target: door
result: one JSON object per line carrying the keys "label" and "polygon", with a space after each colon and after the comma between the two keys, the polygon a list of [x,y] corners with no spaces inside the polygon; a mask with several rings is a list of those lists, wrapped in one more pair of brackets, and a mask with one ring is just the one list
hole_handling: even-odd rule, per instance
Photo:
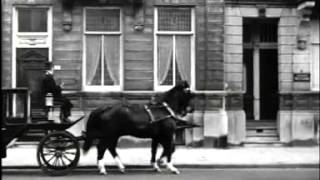
{"label": "door", "polygon": [[44,97],[41,93],[41,78],[44,74],[46,69],[47,69],[46,65],[48,61],[48,48],[17,48],[17,83],[16,81],[17,87],[25,87],[29,88],[30,92],[31,100],[31,110],[36,109],[42,109],[44,106]]}
{"label": "door", "polygon": [[52,7],[45,5],[37,5],[33,4],[27,5],[17,5],[14,6],[12,13],[12,31],[13,35],[12,40],[12,50],[13,48],[12,59],[14,60],[12,68],[12,88],[21,87],[27,87],[31,92],[31,110],[30,114],[33,121],[38,114],[41,118],[46,116],[46,112],[44,112],[44,99],[40,91],[40,78],[44,73],[46,62],[52,61],[52,14]]}
{"label": "door", "polygon": [[246,83],[244,84],[245,88],[244,101],[244,109],[246,114],[246,118],[249,119],[254,119],[254,106],[253,102],[254,98],[253,89],[253,53],[252,49],[244,49],[243,59],[244,67],[244,78]]}
{"label": "door", "polygon": [[267,120],[275,120],[277,116],[278,104],[278,54],[276,49],[262,49],[264,50],[260,50],[260,119]]}
{"label": "door", "polygon": [[244,44],[243,55],[244,79],[245,82],[244,107],[247,119],[252,120],[276,120],[278,108],[279,107],[277,94],[278,92],[278,51],[277,46],[278,19],[272,18],[244,18],[243,37]]}

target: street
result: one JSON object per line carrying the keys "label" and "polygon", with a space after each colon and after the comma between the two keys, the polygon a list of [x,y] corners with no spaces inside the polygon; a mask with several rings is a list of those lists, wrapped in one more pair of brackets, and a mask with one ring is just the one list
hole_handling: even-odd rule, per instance
{"label": "street", "polygon": [[2,180],[44,180],[57,179],[80,180],[85,180],[89,179],[94,180],[106,179],[119,180],[147,180],[151,179],[156,180],[162,180],[166,179],[175,180],[241,180],[319,180],[319,169],[313,168],[292,168],[288,169],[280,168],[263,168],[241,169],[217,169],[185,168],[180,168],[181,174],[177,175],[172,174],[165,170],[163,172],[159,173],[154,172],[149,169],[127,169],[126,174],[121,174],[118,170],[114,169],[107,169],[108,174],[104,176],[103,175],[99,175],[97,170],[93,169],[79,169],[75,170],[71,173],[69,175],[57,177],[51,177],[44,174],[39,170],[14,170],[10,170],[6,169],[2,170]]}

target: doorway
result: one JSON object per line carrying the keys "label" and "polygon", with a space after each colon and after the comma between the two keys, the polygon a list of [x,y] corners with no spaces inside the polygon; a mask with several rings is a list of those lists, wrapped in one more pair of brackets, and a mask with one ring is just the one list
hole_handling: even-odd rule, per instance
{"label": "doorway", "polygon": [[277,112],[279,107],[278,94],[278,48],[277,41],[278,37],[277,33],[278,29],[278,18],[244,18],[243,37],[244,45],[243,56],[244,78],[246,92],[244,95],[244,109],[248,120],[260,120],[275,121],[277,117]]}
{"label": "doorway", "polygon": [[16,48],[17,60],[17,69],[16,78],[17,76],[16,83],[17,87],[25,87],[29,89],[31,98],[31,117],[37,109],[43,109],[45,104],[43,95],[41,91],[41,78],[44,74],[45,70],[47,69],[48,55],[48,48]]}

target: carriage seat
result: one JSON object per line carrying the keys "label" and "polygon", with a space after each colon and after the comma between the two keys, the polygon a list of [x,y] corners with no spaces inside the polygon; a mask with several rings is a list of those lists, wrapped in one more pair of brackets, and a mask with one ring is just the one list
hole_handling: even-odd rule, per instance
{"label": "carriage seat", "polygon": [[[49,118],[49,110],[47,106],[43,105],[44,106],[32,107],[31,110],[31,119],[33,123],[49,122],[47,121],[51,120]],[[52,107],[54,111],[58,109],[60,110],[61,103],[55,100],[54,103],[53,107]]]}
{"label": "carriage seat", "polygon": [[45,108],[32,108],[31,111],[31,118],[32,122],[39,122],[48,121],[48,115]]}

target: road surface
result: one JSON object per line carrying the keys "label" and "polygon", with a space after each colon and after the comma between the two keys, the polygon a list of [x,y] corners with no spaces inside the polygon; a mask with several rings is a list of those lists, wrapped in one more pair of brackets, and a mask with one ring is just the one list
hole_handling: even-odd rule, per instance
{"label": "road surface", "polygon": [[49,180],[53,179],[80,180],[105,180],[109,179],[116,180],[182,180],[319,180],[319,169],[313,168],[297,168],[295,169],[271,168],[233,169],[218,169],[184,168],[180,169],[181,174],[175,175],[165,170],[160,173],[153,172],[151,169],[127,169],[126,173],[122,174],[115,169],[107,169],[108,173],[107,175],[99,175],[97,169],[76,169],[67,175],[58,177],[51,177],[44,174],[39,170],[29,170],[17,169],[19,170],[6,169],[2,170],[2,180]]}

